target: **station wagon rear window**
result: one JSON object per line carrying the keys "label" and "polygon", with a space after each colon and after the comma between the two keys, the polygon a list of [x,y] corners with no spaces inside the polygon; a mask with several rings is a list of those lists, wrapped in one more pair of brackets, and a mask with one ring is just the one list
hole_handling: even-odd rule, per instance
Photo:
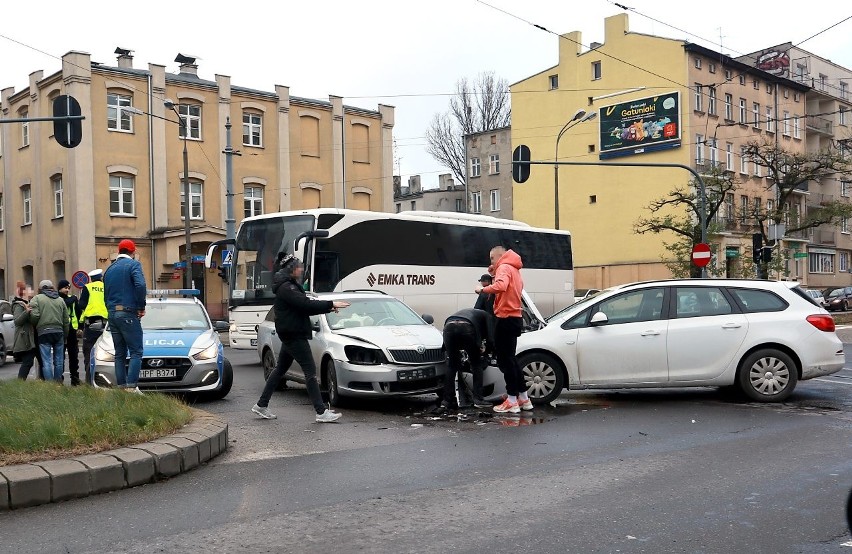
{"label": "station wagon rear window", "polygon": [[788,307],[788,303],[770,291],[751,289],[730,288],[729,291],[738,301],[742,305],[744,312],[749,313],[782,311]]}

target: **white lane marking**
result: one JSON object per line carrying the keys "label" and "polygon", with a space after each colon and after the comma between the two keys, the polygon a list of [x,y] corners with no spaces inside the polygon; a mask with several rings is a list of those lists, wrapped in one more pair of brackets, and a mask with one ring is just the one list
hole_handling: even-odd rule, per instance
{"label": "white lane marking", "polygon": [[817,381],[833,383],[838,384],[848,385],[852,386],[852,380],[848,381],[838,381],[830,379],[824,378],[816,378],[813,380]]}

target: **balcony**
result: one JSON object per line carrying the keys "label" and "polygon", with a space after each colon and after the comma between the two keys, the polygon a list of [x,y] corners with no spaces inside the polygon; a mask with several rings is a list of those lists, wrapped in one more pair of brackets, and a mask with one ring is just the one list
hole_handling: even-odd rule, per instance
{"label": "balcony", "polygon": [[818,244],[829,245],[836,245],[836,231],[832,230],[817,230],[814,234],[813,241]]}
{"label": "balcony", "polygon": [[806,198],[807,206],[812,207],[818,208],[826,205],[829,203],[839,200],[837,196],[832,194],[811,192]]}
{"label": "balcony", "polygon": [[720,174],[732,171],[727,168],[726,162],[716,161],[715,162],[705,158],[700,160],[695,160],[695,168],[698,173],[702,175],[707,175]]}
{"label": "balcony", "polygon": [[834,133],[833,128],[833,121],[820,117],[810,115],[806,117],[806,125],[807,129],[827,136],[833,136]]}

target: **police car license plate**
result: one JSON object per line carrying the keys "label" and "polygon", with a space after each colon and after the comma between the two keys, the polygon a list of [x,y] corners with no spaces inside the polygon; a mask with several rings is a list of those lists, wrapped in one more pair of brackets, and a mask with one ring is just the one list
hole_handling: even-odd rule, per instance
{"label": "police car license plate", "polygon": [[435,377],[435,368],[433,365],[428,367],[406,370],[401,370],[397,372],[397,377],[399,381],[408,381]]}
{"label": "police car license plate", "polygon": [[167,368],[165,369],[140,369],[140,379],[150,379],[163,378],[176,377],[176,368]]}

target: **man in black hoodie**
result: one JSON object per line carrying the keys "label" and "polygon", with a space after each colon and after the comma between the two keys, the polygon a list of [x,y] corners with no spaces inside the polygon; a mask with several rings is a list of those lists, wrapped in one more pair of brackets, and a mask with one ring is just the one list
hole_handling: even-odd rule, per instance
{"label": "man in black hoodie", "polygon": [[316,411],[316,421],[320,423],[333,422],[342,416],[327,408],[322,398],[316,375],[316,368],[308,341],[313,336],[309,316],[326,313],[350,306],[348,302],[311,300],[307,297],[301,285],[304,269],[300,261],[290,254],[279,254],[276,264],[279,269],[273,277],[273,291],[276,295],[274,303],[276,333],[282,342],[275,370],[269,375],[259,401],[252,408],[252,412],[265,419],[274,419],[278,417],[269,411],[268,406],[273,392],[284,375],[294,361],[298,362],[304,373],[307,390]]}
{"label": "man in black hoodie", "polygon": [[79,325],[79,314],[80,314],[77,296],[71,293],[71,283],[67,280],[63,279],[58,282],[58,288],[59,296],[65,301],[69,314],[69,329],[65,339],[65,349],[68,355],[68,363],[71,385],[76,386],[80,385],[79,366],[79,349],[77,333]]}

